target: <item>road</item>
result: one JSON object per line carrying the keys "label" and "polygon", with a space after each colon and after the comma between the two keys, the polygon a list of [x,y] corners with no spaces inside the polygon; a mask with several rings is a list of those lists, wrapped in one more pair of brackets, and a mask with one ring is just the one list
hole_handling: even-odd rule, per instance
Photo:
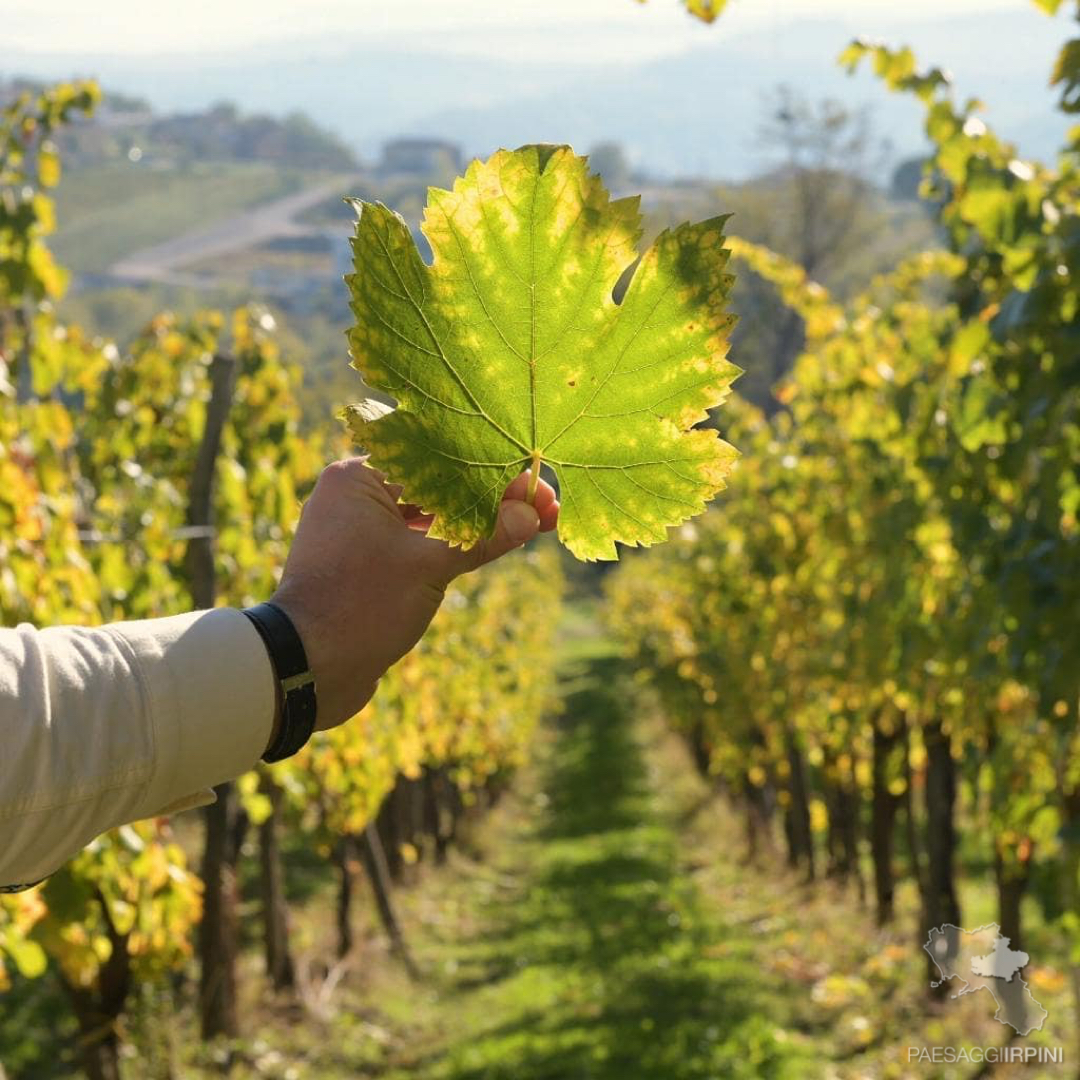
{"label": "road", "polygon": [[329,198],[342,195],[358,187],[362,179],[360,175],[346,174],[259,206],[209,226],[191,231],[124,257],[110,268],[109,276],[126,283],[162,283],[176,285],[205,285],[207,279],[184,269],[196,263],[253,247],[276,238],[309,234],[312,227],[295,221],[299,215]]}

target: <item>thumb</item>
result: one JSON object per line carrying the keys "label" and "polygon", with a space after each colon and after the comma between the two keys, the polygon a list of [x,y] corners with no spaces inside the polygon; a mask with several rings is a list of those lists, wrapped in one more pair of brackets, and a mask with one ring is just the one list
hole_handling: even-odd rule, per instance
{"label": "thumb", "polygon": [[538,513],[534,507],[528,503],[517,499],[509,499],[501,502],[495,534],[481,543],[482,553],[478,565],[497,559],[511,550],[528,542],[538,533],[540,524]]}
{"label": "thumb", "polygon": [[534,507],[519,499],[508,499],[501,502],[495,533],[468,550],[444,548],[445,563],[442,568],[449,579],[471,571],[495,560],[532,539],[539,531],[539,517]]}

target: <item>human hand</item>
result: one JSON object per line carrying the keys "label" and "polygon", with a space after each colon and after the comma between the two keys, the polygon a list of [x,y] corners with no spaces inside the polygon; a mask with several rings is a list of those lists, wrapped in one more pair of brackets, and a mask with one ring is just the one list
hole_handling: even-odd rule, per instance
{"label": "human hand", "polygon": [[272,599],[291,617],[304,645],[317,688],[317,730],[338,726],[356,714],[372,696],[381,675],[417,643],[436,613],[451,580],[494,560],[556,526],[559,506],[553,488],[540,480],[533,507],[525,502],[528,473],[522,474],[506,488],[495,534],[466,552],[425,536],[432,518],[421,515],[416,507],[397,503],[402,489],[389,483],[360,457],[338,461],[325,468],[304,509],[279,587]]}

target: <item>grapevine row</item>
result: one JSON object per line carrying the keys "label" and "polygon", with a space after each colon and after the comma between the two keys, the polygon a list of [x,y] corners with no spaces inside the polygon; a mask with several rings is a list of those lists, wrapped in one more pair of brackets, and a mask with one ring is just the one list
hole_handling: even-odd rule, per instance
{"label": "grapevine row", "polygon": [[[85,624],[174,614],[206,601],[245,607],[272,594],[305,496],[325,461],[348,446],[300,430],[300,373],[279,355],[270,313],[256,307],[179,319],[163,313],[127,349],[90,337],[55,316],[65,277],[47,250],[53,210],[47,191],[60,177],[53,132],[76,112],[90,112],[99,95],[92,83],[24,94],[5,110],[0,127],[0,563],[0,624]],[[25,979],[55,974],[80,1023],[83,1066],[91,1077],[119,1076],[122,1020],[132,987],[185,971],[199,951],[203,1032],[236,1035],[236,868],[245,827],[258,829],[269,975],[279,987],[292,980],[280,850],[291,833],[331,858],[367,836],[393,876],[407,862],[444,852],[469,806],[483,801],[521,760],[535,724],[551,703],[552,597],[558,594],[558,566],[542,553],[455,583],[425,642],[386,676],[376,700],[348,725],[315,739],[299,757],[219,789],[218,804],[206,812],[207,847],[200,866],[193,865],[166,818],[127,826],[99,838],[37,890],[0,899],[0,991],[16,970]],[[200,447],[214,392],[215,367],[229,366],[227,417],[214,469],[213,529],[191,519]],[[430,820],[418,830],[402,827],[395,791],[427,782]],[[200,582],[195,552],[212,552],[212,581]],[[338,858],[345,894],[355,859]],[[349,947],[347,910],[340,930],[343,949]]]}
{"label": "grapevine row", "polygon": [[[785,259],[749,244],[733,242],[734,262],[771,283],[805,324],[805,349],[776,393],[780,408],[770,417],[744,405],[733,410],[725,433],[744,454],[718,506],[667,546],[626,563],[610,584],[611,619],[664,711],[689,741],[703,770],[717,778],[742,806],[750,853],[779,840],[790,864],[809,879],[833,875],[873,892],[880,923],[893,920],[900,877],[912,881],[920,899],[921,944],[929,927],[962,923],[961,870],[992,866],[1002,934],[1023,948],[1022,899],[1031,894],[1068,943],[1077,987],[1080,840],[1080,339],[1080,126],[1072,129],[1056,165],[1023,160],[976,115],[978,102],[956,103],[942,70],[920,72],[910,51],[855,43],[841,58],[851,68],[868,59],[888,86],[922,101],[933,153],[926,166],[922,194],[935,211],[946,248],[911,259],[848,304],[839,303]],[[1065,111],[1076,111],[1077,53],[1074,41],[1057,64]],[[960,849],[957,824],[960,801],[984,827]]]}

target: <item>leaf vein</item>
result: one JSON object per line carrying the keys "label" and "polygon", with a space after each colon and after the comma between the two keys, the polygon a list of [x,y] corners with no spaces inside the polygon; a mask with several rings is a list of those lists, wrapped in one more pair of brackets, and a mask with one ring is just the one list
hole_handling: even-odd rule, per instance
{"label": "leaf vein", "polygon": [[388,243],[376,227],[372,230],[388,258],[401,286],[409,296],[409,300],[417,312],[437,349],[441,360],[462,389],[466,396],[483,417],[512,443],[519,446],[524,452],[527,448],[515,438],[491,417],[483,408],[447,355],[425,314],[412,295],[389,251]]}

